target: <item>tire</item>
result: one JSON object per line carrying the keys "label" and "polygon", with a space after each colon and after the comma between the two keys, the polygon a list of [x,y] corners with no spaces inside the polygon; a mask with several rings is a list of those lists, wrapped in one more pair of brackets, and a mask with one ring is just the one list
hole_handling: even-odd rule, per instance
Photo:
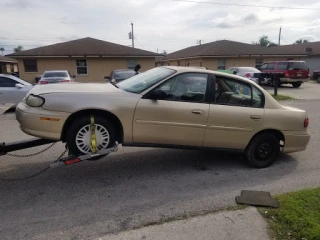
{"label": "tire", "polygon": [[[79,133],[80,130],[83,130],[84,127],[90,124],[90,115],[88,115],[80,118],[74,121],[70,126],[67,132],[67,140],[66,138],[67,145],[69,149],[69,154],[78,155],[83,155],[88,153],[83,152],[83,151],[84,150],[79,148],[79,143],[77,146],[77,140],[76,142],[77,135],[82,133]],[[107,130],[109,137],[108,141],[108,144],[106,139],[104,143],[105,144],[104,146],[100,145],[99,144],[99,140],[97,140],[97,147],[101,147],[104,149],[113,146],[116,140],[116,132],[114,127],[112,123],[105,119],[100,116],[96,115],[95,117],[94,115],[94,120],[96,128],[96,133],[98,138],[99,133],[98,129],[104,129],[104,134],[106,129],[106,132]],[[89,150],[89,153],[91,153],[91,150]],[[99,155],[98,159],[101,158]],[[88,144],[83,144],[86,145]]]}
{"label": "tire", "polygon": [[293,84],[292,82],[292,86],[295,88],[299,88],[301,86],[302,82],[294,82]]}
{"label": "tire", "polygon": [[268,133],[263,133],[254,137],[250,142],[248,147],[246,151],[246,156],[248,163],[251,167],[258,168],[264,168],[268,167],[273,164],[276,160],[280,151],[280,141],[274,134]]}
{"label": "tire", "polygon": [[318,76],[316,80],[318,84],[319,82],[320,84],[320,76]]}

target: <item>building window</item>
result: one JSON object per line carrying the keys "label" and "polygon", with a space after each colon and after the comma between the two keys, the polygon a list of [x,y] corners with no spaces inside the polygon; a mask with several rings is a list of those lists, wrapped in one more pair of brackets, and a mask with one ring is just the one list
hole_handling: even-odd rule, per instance
{"label": "building window", "polygon": [[38,72],[37,64],[37,60],[35,59],[25,59],[23,60],[25,72]]}
{"label": "building window", "polygon": [[218,59],[217,64],[217,69],[220,70],[225,70],[226,68],[226,60],[224,59]]}
{"label": "building window", "polygon": [[127,62],[127,68],[130,69],[134,69],[134,68],[137,64],[137,60],[135,59],[128,59]]}
{"label": "building window", "polygon": [[259,69],[262,65],[263,63],[263,59],[261,58],[257,58],[255,61],[255,68]]}
{"label": "building window", "polygon": [[88,74],[87,67],[87,60],[85,59],[80,59],[76,60],[77,75],[86,75]]}

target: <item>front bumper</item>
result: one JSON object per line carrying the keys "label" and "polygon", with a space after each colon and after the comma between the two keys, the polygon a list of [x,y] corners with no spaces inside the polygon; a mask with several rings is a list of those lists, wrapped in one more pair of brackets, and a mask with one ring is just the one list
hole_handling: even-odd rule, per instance
{"label": "front bumper", "polygon": [[285,140],[285,145],[283,149],[283,152],[288,153],[302,151],[306,149],[308,144],[310,140],[310,135],[307,133],[297,133],[291,132],[293,133],[286,133],[284,134]]}
{"label": "front bumper", "polygon": [[35,108],[27,106],[24,102],[20,102],[16,108],[16,118],[20,125],[21,130],[27,134],[37,137],[41,138],[54,140],[58,141],[61,139],[61,135],[64,124],[66,120],[70,114],[68,113],[52,111],[45,110],[41,108]]}

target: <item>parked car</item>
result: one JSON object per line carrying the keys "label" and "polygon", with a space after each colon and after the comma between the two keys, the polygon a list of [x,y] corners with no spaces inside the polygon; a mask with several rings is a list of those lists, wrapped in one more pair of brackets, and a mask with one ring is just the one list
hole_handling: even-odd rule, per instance
{"label": "parked car", "polygon": [[256,68],[252,67],[231,67],[227,69],[231,71],[236,75],[241,76],[247,78],[252,81],[256,82],[257,84],[259,81],[259,79],[255,77],[254,78],[254,73],[261,73],[261,71]]}
{"label": "parked car", "polygon": [[318,82],[319,84],[320,82],[320,70],[314,70],[312,78]]}
{"label": "parked car", "polygon": [[66,70],[55,70],[53,71],[46,71],[42,74],[40,79],[38,83],[41,84],[49,84],[58,83],[73,82],[75,77],[77,76],[73,75],[72,77],[71,73]]}
{"label": "parked car", "polygon": [[[285,77],[284,78],[280,78],[279,86],[282,84],[292,84],[293,87],[296,88],[300,87],[303,82],[305,82],[309,81],[310,75],[309,69],[305,62],[303,61],[295,61],[289,60],[291,61],[274,61],[266,63],[263,64],[260,69],[261,72],[272,73],[274,72],[279,73],[284,73]],[[271,84],[275,84],[270,80],[272,79],[267,79],[268,83]]]}
{"label": "parked car", "polygon": [[116,69],[118,70],[113,70],[110,74],[110,75],[105,77],[105,79],[106,79],[113,83],[118,83],[135,75],[137,73],[132,69]]}
{"label": "parked car", "polygon": [[29,83],[21,79],[11,75],[12,74],[0,74],[0,103],[8,103],[17,104],[21,101],[23,100],[23,99],[29,91],[33,88],[32,84]]}
{"label": "parked car", "polygon": [[99,151],[109,148],[117,141],[124,146],[141,146],[174,148],[201,149],[209,148],[220,149],[233,149],[245,153],[248,161],[251,166],[260,168],[270,166],[276,159],[278,154],[281,150],[286,153],[302,151],[306,149],[310,136],[307,130],[309,120],[306,111],[291,107],[282,105],[260,86],[246,78],[230,74],[215,71],[185,67],[162,66],[157,67],[122,81],[116,84],[84,83],[47,85],[39,86],[31,90],[25,100],[17,106],[16,117],[25,133],[42,138],[66,142],[70,152],[74,154],[86,154],[91,153],[91,115],[95,125],[96,145]]}

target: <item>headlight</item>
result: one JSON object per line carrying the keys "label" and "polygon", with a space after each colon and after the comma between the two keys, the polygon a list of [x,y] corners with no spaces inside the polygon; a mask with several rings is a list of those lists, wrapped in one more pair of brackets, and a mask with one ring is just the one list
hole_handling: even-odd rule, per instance
{"label": "headlight", "polygon": [[44,104],[45,100],[45,99],[39,96],[31,94],[31,95],[28,96],[26,100],[26,104],[32,107],[40,107]]}

